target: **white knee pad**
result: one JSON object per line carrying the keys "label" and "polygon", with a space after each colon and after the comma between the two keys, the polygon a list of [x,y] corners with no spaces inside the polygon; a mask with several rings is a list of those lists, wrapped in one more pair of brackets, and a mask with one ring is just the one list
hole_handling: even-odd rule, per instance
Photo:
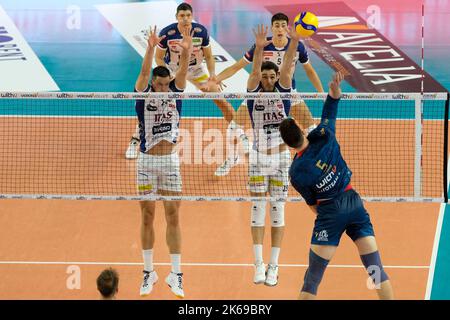
{"label": "white knee pad", "polygon": [[284,218],[284,212],[285,202],[272,202],[271,200],[270,204],[270,208],[271,226],[274,227],[282,227],[285,225]]}
{"label": "white knee pad", "polygon": [[265,223],[265,219],[266,201],[254,201],[256,202],[252,202],[251,217],[251,226],[254,227],[264,227]]}

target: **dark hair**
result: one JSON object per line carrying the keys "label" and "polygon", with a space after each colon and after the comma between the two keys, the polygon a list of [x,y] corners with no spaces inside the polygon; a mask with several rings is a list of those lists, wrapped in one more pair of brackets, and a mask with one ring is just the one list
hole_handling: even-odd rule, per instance
{"label": "dark hair", "polygon": [[274,70],[277,74],[279,70],[279,68],[276,64],[271,61],[264,61],[261,66],[261,71],[268,70]]}
{"label": "dark hair", "polygon": [[289,22],[289,20],[288,16],[283,13],[279,12],[280,13],[277,13],[272,16],[271,22],[272,26],[274,22],[277,21],[286,21],[287,25]]}
{"label": "dark hair", "polygon": [[176,13],[177,15],[179,12],[180,11],[187,11],[187,10],[191,11],[192,14],[193,12],[193,10],[191,5],[185,2],[184,2],[179,5],[178,5]]}
{"label": "dark hair", "polygon": [[119,277],[117,271],[111,268],[102,271],[100,275],[98,276],[97,281],[97,288],[101,294],[104,298],[110,298],[114,296],[118,289],[119,279]]}
{"label": "dark hair", "polygon": [[302,146],[304,142],[304,136],[301,130],[297,125],[294,119],[292,118],[285,118],[280,124],[279,129],[281,136],[283,140],[289,147],[293,148],[297,148]]}
{"label": "dark hair", "polygon": [[158,66],[154,68],[152,74],[152,79],[153,79],[157,77],[170,77],[170,72],[168,68],[164,66]]}

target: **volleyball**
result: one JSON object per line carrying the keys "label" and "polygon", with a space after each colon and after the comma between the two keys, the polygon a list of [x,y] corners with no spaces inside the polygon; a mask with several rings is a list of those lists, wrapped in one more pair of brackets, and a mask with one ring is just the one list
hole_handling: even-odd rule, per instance
{"label": "volleyball", "polygon": [[317,16],[310,12],[302,12],[295,17],[294,22],[294,26],[296,31],[300,36],[304,37],[308,37],[312,35],[317,31],[318,27],[318,20]]}

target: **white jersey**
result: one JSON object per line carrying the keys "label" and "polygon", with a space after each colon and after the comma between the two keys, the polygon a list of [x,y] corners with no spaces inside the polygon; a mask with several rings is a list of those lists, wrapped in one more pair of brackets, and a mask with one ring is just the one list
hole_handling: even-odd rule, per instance
{"label": "white jersey", "polygon": [[[274,99],[248,99],[247,104],[248,109],[253,129],[254,137],[254,144],[253,148],[258,151],[264,151],[278,146],[283,143],[279,130],[279,126],[282,120],[286,118],[289,114],[291,104],[290,100]],[[275,88],[275,92],[285,93],[291,91],[291,88],[285,89],[276,81]],[[256,89],[248,92],[263,92],[261,82]]]}
{"label": "white jersey", "polygon": [[[136,101],[136,111],[139,123],[140,145],[140,151],[145,153],[161,141],[164,140],[174,144],[176,143],[179,135],[179,124],[181,116],[181,100],[173,99],[142,99]],[[169,87],[171,92],[182,92],[183,90],[176,89],[175,80],[171,80]],[[144,92],[153,92],[152,88],[149,85]]]}

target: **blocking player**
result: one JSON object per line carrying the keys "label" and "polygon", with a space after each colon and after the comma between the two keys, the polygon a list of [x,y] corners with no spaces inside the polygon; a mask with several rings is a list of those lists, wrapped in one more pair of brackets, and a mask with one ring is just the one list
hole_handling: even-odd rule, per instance
{"label": "blocking player", "polygon": [[[171,99],[167,100],[147,99],[136,101],[136,111],[139,123],[140,151],[137,163],[137,182],[139,195],[157,194],[169,196],[181,195],[182,185],[178,153],[174,152],[178,136],[182,105],[180,100]],[[189,57],[192,50],[192,37],[189,28],[184,29],[182,33],[183,40],[178,44],[181,53],[179,63],[179,67],[173,79],[170,78],[170,71],[164,66],[158,66],[153,69],[150,83],[149,83],[155,46],[165,38],[156,36],[156,25],[154,31],[150,30],[147,49],[143,61],[142,68],[135,85],[135,92],[181,92],[185,89]],[[171,262],[171,271],[165,280],[175,295],[180,298],[184,298],[183,283],[183,275],[181,271],[181,236],[179,222],[179,213],[180,201],[163,201],[167,225],[166,238],[169,249]],[[152,290],[153,284],[159,279],[153,267],[153,248],[155,236],[153,225],[155,213],[155,201],[140,201],[142,218],[141,227],[141,239],[144,264],[143,279],[140,289],[141,296],[149,295]]]}
{"label": "blocking player", "polygon": [[[289,116],[291,105],[290,99],[248,99],[247,107],[253,129],[254,139],[254,144],[249,156],[249,189],[252,197],[265,197],[268,192],[271,197],[286,199],[288,192],[288,174],[290,159],[290,152],[281,139],[278,127],[282,120]],[[278,261],[284,230],[284,201],[270,201],[271,237],[271,255],[267,270],[263,261],[263,246],[265,219],[266,200],[252,202],[251,217],[251,226],[255,263],[255,270],[253,282],[256,284],[263,283],[269,286],[275,286],[278,282]],[[277,92],[284,93],[291,92],[292,78],[291,67],[299,39],[295,31],[291,31],[291,41],[285,53],[285,57],[280,70],[277,65],[270,61],[263,61],[263,49],[271,42],[267,38],[267,28],[260,24],[254,33],[256,39],[252,70],[247,83],[247,91],[251,93],[262,92]]]}
{"label": "blocking player", "polygon": [[368,214],[359,195],[351,186],[351,179],[352,173],[342,156],[335,134],[338,104],[341,95],[340,84],[344,77],[340,71],[334,75],[329,85],[329,93],[323,107],[321,122],[308,136],[294,119],[284,119],[280,126],[281,137],[286,144],[295,150],[296,154],[289,171],[291,183],[295,189],[299,192],[316,216],[309,255],[309,265],[304,277],[304,283],[298,299],[316,299],[318,288],[326,268],[336,251],[344,230],[354,242],[358,250],[362,262],[377,288],[377,293],[380,299],[393,299],[393,290],[388,276],[384,270],[378,250],[373,228]]}
{"label": "blocking player", "polygon": [[[289,22],[288,17],[282,13],[273,14],[271,21],[272,37],[268,37],[269,42],[263,51],[264,61],[270,61],[280,67],[283,61],[290,42],[286,28]],[[295,73],[295,66],[299,62],[303,67],[307,76],[318,92],[323,92],[323,88],[320,80],[309,59],[307,51],[303,43],[299,41],[297,49],[292,64],[292,73]],[[253,62],[254,58],[255,44],[239,61],[222,71],[215,79],[219,83],[232,76],[247,65]],[[242,113],[238,110],[235,120],[229,123],[227,130],[227,136],[239,138],[246,153],[248,152],[249,144],[248,139],[244,132],[240,116]],[[224,162],[218,168],[215,173],[216,176],[224,176],[228,174],[232,167],[239,163],[240,158],[238,154],[231,152],[226,158]],[[293,110],[298,109],[298,113],[303,114],[306,119],[310,112],[303,100],[292,101]],[[314,122],[305,123],[305,128],[314,129]],[[292,89],[296,92],[296,86],[294,77],[292,74]]]}
{"label": "blocking player", "polygon": [[[203,25],[193,22],[193,11],[192,6],[187,3],[181,3],[177,8],[176,16],[177,22],[167,26],[160,31],[159,37],[164,37],[158,45],[156,49],[155,59],[157,66],[166,66],[169,70],[172,78],[175,74],[179,67],[181,54],[178,45],[182,40],[182,31],[190,27],[193,31],[193,51],[189,59],[189,64],[187,76],[187,80],[194,84],[198,89],[203,90],[210,77],[215,80],[215,61],[212,53],[208,31]],[[125,154],[126,159],[133,159],[137,158],[137,147],[139,143],[139,129],[137,128],[131,139]],[[207,71],[203,64],[204,58],[206,62]]]}

